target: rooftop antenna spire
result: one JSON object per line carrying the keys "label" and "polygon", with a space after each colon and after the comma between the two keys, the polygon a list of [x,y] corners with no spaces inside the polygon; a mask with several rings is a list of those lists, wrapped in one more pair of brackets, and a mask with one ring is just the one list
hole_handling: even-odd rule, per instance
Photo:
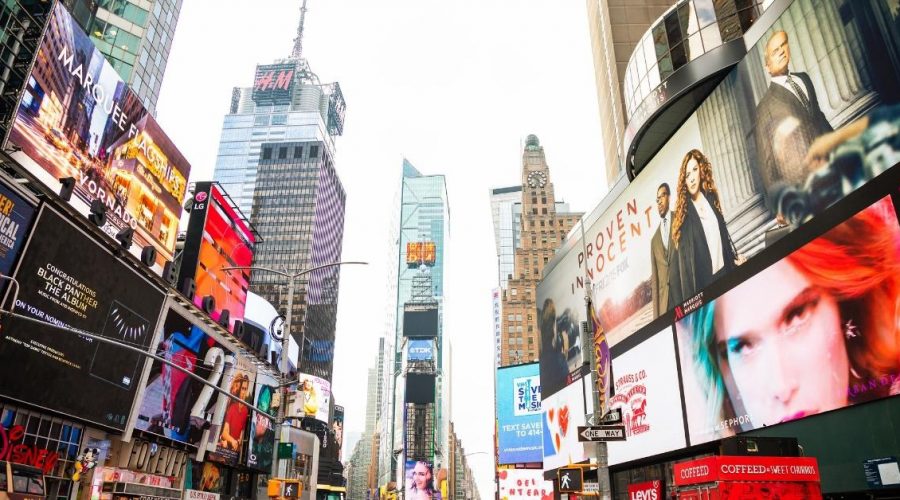
{"label": "rooftop antenna spire", "polygon": [[299,25],[297,31],[297,35],[294,40],[294,44],[291,56],[291,59],[296,60],[300,60],[302,57],[302,43],[304,27],[305,17],[307,10],[306,3],[307,5],[307,0],[302,0],[301,13]]}

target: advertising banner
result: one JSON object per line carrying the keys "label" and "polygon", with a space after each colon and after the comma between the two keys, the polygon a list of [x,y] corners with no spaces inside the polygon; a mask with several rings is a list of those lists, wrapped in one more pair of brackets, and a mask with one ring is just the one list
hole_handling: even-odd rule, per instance
{"label": "advertising banner", "polygon": [[424,304],[408,303],[404,305],[403,322],[403,335],[406,337],[422,337],[433,338],[437,337],[438,331],[438,323],[439,317],[437,304]]}
{"label": "advertising banner", "polygon": [[577,428],[586,425],[585,415],[593,411],[592,400],[585,400],[585,379],[580,379],[552,396],[542,398],[541,404],[543,413],[542,422],[543,462],[543,468],[545,472],[554,470],[572,463],[578,463],[588,459],[584,443],[579,442]]}
{"label": "advertising banner", "polygon": [[213,320],[219,321],[223,310],[229,311],[228,331],[234,332],[234,322],[243,320],[250,279],[250,269],[237,269],[225,270],[226,267],[248,267],[252,264],[255,238],[244,218],[229,200],[219,185],[212,182],[198,182],[195,189],[178,281],[182,284],[187,277],[195,280],[194,304],[201,308],[204,298],[211,295],[215,300],[215,307],[211,315]]}
{"label": "advertising banner", "polygon": [[900,348],[897,343],[896,306],[900,289],[900,229],[891,198],[884,198],[712,301],[702,305],[676,324],[691,445],[900,393]]}
{"label": "advertising banner", "polygon": [[538,362],[529,364],[497,369],[497,395],[496,399],[498,423],[499,464],[516,464],[542,462],[541,389]]}
{"label": "advertising banner", "polygon": [[258,65],[256,71],[252,95],[252,99],[255,103],[262,104],[289,104],[291,101],[296,65],[292,63],[280,64]]}
{"label": "advertising banner", "polygon": [[344,407],[339,405],[335,405],[332,423],[332,429],[337,450],[337,461],[341,461],[343,442],[344,412]]}
{"label": "advertising banner", "polygon": [[[249,439],[250,410],[248,406],[229,398],[227,402],[223,421],[216,435],[216,446],[207,457],[207,459],[230,465],[235,465],[242,462],[242,453],[244,449],[244,443]],[[236,356],[234,373],[230,383],[229,394],[238,397],[249,404],[254,402],[253,391],[257,374],[256,366],[252,360],[242,355]]]}
{"label": "advertising banner", "polygon": [[[20,287],[14,312],[63,328],[74,328],[149,350],[164,298],[164,293],[50,208],[43,208],[15,275]],[[9,398],[65,414],[109,428],[123,430],[134,400],[145,358],[139,354],[49,325],[37,324],[7,316],[3,318],[0,339],[0,376],[0,394]],[[70,382],[60,386],[60,379]]]}
{"label": "advertising banner", "polygon": [[[7,186],[0,182],[0,271],[3,275],[10,276],[20,250],[24,243],[27,233],[30,228],[35,212],[35,205],[27,201]],[[0,283],[0,288],[6,287],[6,282]]]}
{"label": "advertising banner", "polygon": [[609,400],[609,409],[621,409],[627,440],[608,443],[609,463],[613,465],[685,447],[684,425],[675,354],[675,342],[671,328],[667,328],[612,360],[613,367],[615,391]]}
{"label": "advertising banner", "polygon": [[[254,410],[251,416],[250,431],[250,437],[248,445],[247,466],[262,471],[271,471],[275,433],[274,421]],[[264,373],[258,373],[256,382],[255,397],[255,406],[273,417],[277,415],[277,407],[273,407],[278,384],[274,377]]]}
{"label": "advertising banner", "polygon": [[55,192],[60,192],[62,179],[72,179],[74,192],[69,203],[85,216],[94,201],[106,207],[106,219],[103,230],[112,236],[127,226],[135,230],[132,251],[138,256],[143,246],[151,245],[157,249],[157,264],[172,260],[190,165],[106,59],[62,5],[57,3],[50,20],[10,133],[9,142],[20,150],[12,155],[26,170]]}
{"label": "advertising banner", "polygon": [[438,489],[434,471],[433,463],[428,461],[421,461],[407,460],[405,466],[405,482],[406,498],[429,498],[437,500],[441,499],[441,491]]}
{"label": "advertising banner", "polygon": [[552,500],[554,497],[554,490],[552,481],[546,481],[543,477],[543,473],[541,469],[504,469],[498,471],[499,489],[500,500]]}
{"label": "advertising banner", "polygon": [[294,396],[294,402],[290,411],[290,415],[297,417],[302,417],[313,418],[325,423],[329,423],[330,399],[331,395],[330,384],[327,380],[304,373],[298,374],[298,389]]}
{"label": "advertising banner", "polygon": [[417,267],[421,265],[434,266],[436,259],[436,244],[433,242],[408,242],[407,245],[406,260],[409,267]]}
{"label": "advertising banner", "polygon": [[[200,440],[205,419],[215,400],[213,389],[166,364],[154,360],[137,417],[135,428],[195,446]],[[162,326],[162,336],[156,354],[195,374],[206,377],[207,382],[220,386],[224,372],[226,356],[232,355],[201,328],[175,310],[169,309]],[[227,385],[221,389],[229,390]]]}
{"label": "advertising banner", "polygon": [[432,340],[410,340],[408,346],[408,361],[429,361],[434,359],[434,344]]}
{"label": "advertising banner", "polygon": [[[900,122],[900,94],[897,90],[899,42],[894,11],[885,0],[856,3],[839,12],[836,2],[795,2],[728,75],[616,199],[611,200],[586,218],[585,239],[571,238],[547,269],[538,291],[538,307],[546,311],[549,299],[557,312],[571,310],[577,315],[575,324],[582,322],[586,277],[597,316],[611,348],[657,317],[678,308],[771,243],[817,215],[900,160],[900,147],[896,147]],[[548,321],[542,332],[542,378],[545,363],[553,375],[541,380],[545,395],[555,393],[561,369],[560,346],[566,347]]]}
{"label": "advertising banner", "polygon": [[818,482],[820,478],[817,460],[813,457],[768,457],[746,456],[712,456],[696,460],[674,464],[674,482],[678,486],[707,483],[719,481],[772,481],[795,482]]}

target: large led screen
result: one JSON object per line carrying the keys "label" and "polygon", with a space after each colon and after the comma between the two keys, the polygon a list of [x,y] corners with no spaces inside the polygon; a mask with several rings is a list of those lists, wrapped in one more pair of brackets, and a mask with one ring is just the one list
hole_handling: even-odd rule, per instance
{"label": "large led screen", "polygon": [[247,268],[252,264],[255,236],[218,184],[207,182],[201,182],[196,185],[182,260],[179,283],[189,277],[195,280],[194,305],[201,306],[205,297],[210,296],[215,299],[215,307],[211,315],[213,319],[219,321],[223,310],[229,310],[228,330],[233,332],[234,322],[243,320],[251,273]]}
{"label": "large led screen", "polygon": [[613,465],[685,447],[684,425],[675,352],[675,340],[671,328],[667,328],[612,360],[615,392],[608,400],[609,409],[621,409],[627,440],[608,443],[609,463]]}
{"label": "large led screen", "polygon": [[434,344],[433,340],[409,340],[408,347],[408,361],[430,361],[434,359]]}
{"label": "large led screen", "polygon": [[[270,471],[272,463],[275,433],[275,422],[258,411],[253,411],[251,416],[250,431],[250,437],[248,445],[247,465],[252,468],[263,471]],[[272,417],[277,416],[277,408],[273,406],[278,388],[278,382],[268,374],[260,372],[257,377],[255,393],[255,407]]]}
{"label": "large led screen", "polygon": [[542,462],[541,389],[538,362],[514,367],[498,368],[497,375],[496,413],[498,421],[499,464],[515,464]]}
{"label": "large led screen", "polygon": [[[9,276],[22,247],[35,213],[35,205],[27,201],[14,191],[5,185],[0,183],[0,274]],[[0,283],[0,288],[6,287],[6,283]]]}
{"label": "large led screen", "polygon": [[900,393],[900,345],[897,341],[897,307],[900,289],[900,230],[893,205],[887,197],[810,242],[714,300],[703,305],[676,324],[691,445]]}
{"label": "large led screen", "polygon": [[403,324],[403,335],[407,337],[425,337],[432,338],[437,337],[438,331],[438,308],[436,304],[406,304],[404,307]]}
{"label": "large led screen", "polygon": [[585,379],[580,379],[551,396],[542,398],[542,413],[543,468],[545,472],[554,470],[570,463],[578,463],[588,459],[588,454],[584,443],[578,442],[578,426],[586,426],[586,414],[593,411],[593,404],[591,400],[585,398]]}
{"label": "large led screen", "polygon": [[294,403],[290,415],[301,417],[313,418],[325,423],[329,423],[330,403],[331,393],[330,384],[327,380],[307,374],[300,373],[298,377],[298,387],[294,397]]}
{"label": "large led screen", "polygon": [[172,260],[190,165],[112,66],[61,4],[56,4],[27,83],[8,141],[20,150],[13,155],[29,172],[54,191],[60,192],[62,178],[72,178],[74,191],[70,201],[75,208],[86,215],[92,202],[97,201],[106,207],[106,221],[102,229],[111,235],[128,226],[135,230],[133,251],[138,252],[146,245],[153,245],[158,252],[157,263]]}
{"label": "large led screen", "polygon": [[250,436],[250,405],[254,403],[253,391],[257,374],[256,366],[249,358],[242,355],[236,356],[234,371],[228,390],[229,394],[238,398],[248,404],[243,404],[233,399],[228,398],[222,423],[212,434],[215,440],[215,446],[207,456],[211,460],[230,465],[235,465],[243,461],[244,445]]}
{"label": "large led screen", "polygon": [[4,315],[0,337],[0,395],[119,430],[124,430],[146,359],[139,354],[77,334],[69,329],[74,328],[144,349],[150,349],[164,297],[164,293],[53,210],[44,207],[40,214],[15,276],[20,286],[14,312],[50,324],[38,324]]}
{"label": "large led screen", "polygon": [[406,498],[424,498],[441,499],[441,493],[436,476],[433,463],[429,461],[423,461],[407,460],[405,466],[405,484]]}
{"label": "large led screen", "polygon": [[[577,316],[576,325],[585,320],[582,304],[587,280],[599,323],[612,347],[654,319],[684,304],[783,235],[826,210],[851,192],[900,161],[898,134],[900,119],[897,55],[900,49],[893,9],[886,0],[873,0],[838,9],[837,2],[795,2],[685,122],[629,185],[619,185],[617,198],[608,199],[585,219],[584,239],[571,237],[547,268],[538,292],[538,307],[545,310],[550,299],[557,315],[569,309]],[[541,361],[560,374],[567,345],[558,333],[542,333]],[[558,388],[545,377],[541,382],[546,395]],[[769,231],[781,223],[786,229]]]}
{"label": "large led screen", "polygon": [[504,469],[497,472],[499,487],[499,496],[500,500],[553,500],[554,496],[553,482],[544,480],[542,470],[538,469]]}
{"label": "large led screen", "polygon": [[[196,446],[201,437],[206,415],[210,412],[216,398],[213,389],[169,365],[154,360],[139,409],[135,428]],[[167,312],[162,328],[162,336],[155,354],[217,386],[221,384],[224,372],[226,356],[232,354],[201,328],[175,310],[170,308]]]}

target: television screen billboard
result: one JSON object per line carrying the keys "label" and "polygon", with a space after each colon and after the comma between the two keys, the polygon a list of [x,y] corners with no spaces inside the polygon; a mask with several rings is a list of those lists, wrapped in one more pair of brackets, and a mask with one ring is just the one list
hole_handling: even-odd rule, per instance
{"label": "television screen billboard", "polygon": [[425,337],[432,338],[437,337],[438,329],[438,307],[436,303],[434,304],[408,304],[404,305],[403,323],[403,335],[406,337]]}
{"label": "television screen billboard", "polygon": [[501,500],[548,500],[554,498],[554,489],[552,481],[546,481],[543,477],[543,473],[541,469],[503,469],[497,471],[499,486],[499,494]]}
{"label": "television screen billboard", "polygon": [[[139,407],[135,428],[174,440],[193,445],[199,443],[206,413],[210,411],[215,400],[213,390],[182,372],[158,361],[153,361],[142,401]],[[163,323],[160,342],[156,349],[156,354],[195,374],[204,377],[212,384],[220,385],[224,373],[226,356],[231,355],[217,340],[175,309],[168,309]]]}
{"label": "television screen billboard", "polygon": [[[9,277],[25,240],[35,214],[35,205],[26,200],[15,191],[4,184],[0,182],[0,273]],[[4,288],[7,283],[1,282],[0,288]]]}
{"label": "television screen billboard", "polygon": [[593,411],[593,404],[591,400],[585,398],[586,390],[585,379],[582,378],[567,386],[560,391],[548,397],[542,397],[542,414],[543,469],[546,473],[569,464],[582,462],[588,458],[588,454],[585,448],[585,444],[578,441],[577,427],[586,425],[586,414]]}
{"label": "television screen billboard", "polygon": [[612,361],[615,393],[608,400],[609,409],[621,409],[627,440],[608,442],[609,464],[615,465],[632,460],[685,447],[684,424],[675,352],[675,341],[672,329],[668,327],[638,345],[619,355]]}
{"label": "television screen billboard", "polygon": [[434,359],[434,344],[432,340],[410,340],[408,346],[408,361],[430,361]]}
{"label": "television screen billboard", "polygon": [[302,417],[313,418],[325,423],[329,423],[330,403],[331,393],[330,384],[327,380],[307,374],[301,373],[298,376],[298,389],[294,396],[294,402],[290,414],[296,417]]}
{"label": "television screen billboard", "polygon": [[258,104],[290,104],[292,97],[292,92],[294,81],[294,74],[296,70],[296,65],[290,63],[280,64],[258,65],[257,66],[252,93],[252,100]]}
{"label": "television screen billboard", "polygon": [[8,142],[21,150],[12,155],[27,171],[55,192],[60,192],[62,178],[72,178],[74,183],[70,202],[80,213],[88,214],[91,203],[96,201],[106,207],[106,219],[103,230],[112,236],[125,227],[135,229],[132,250],[138,256],[143,246],[152,245],[157,251],[157,264],[172,260],[190,165],[131,90],[63,6],[58,3],[54,9],[19,106]]}
{"label": "television screen billboard", "polygon": [[342,449],[343,445],[344,410],[344,407],[336,404],[334,408],[334,413],[332,421],[332,432],[333,432],[337,450],[337,461],[341,460]]}
{"label": "television screen billboard", "polygon": [[406,374],[406,389],[405,391],[407,403],[422,404],[434,403],[436,391],[436,378],[434,374],[411,373]]}
{"label": "television screen billboard", "polygon": [[[259,412],[253,410],[250,425],[250,438],[248,443],[247,466],[262,471],[270,471],[274,452],[275,432],[274,421],[266,417]],[[279,383],[269,374],[260,372],[257,376],[255,392],[255,407],[274,417],[278,414],[277,407],[272,406]]]}
{"label": "television screen billboard", "polygon": [[[74,226],[58,213],[45,206],[40,213],[15,275],[20,287],[14,312],[67,328],[74,328],[150,350],[165,293]],[[0,394],[12,399],[73,416],[109,428],[124,430],[146,359],[139,354],[48,325],[31,323],[15,317],[4,316],[0,341],[0,377]]]}
{"label": "television screen billboard", "polygon": [[405,482],[406,498],[426,498],[441,499],[441,493],[435,471],[433,462],[429,461],[423,461],[407,460],[405,466]]}
{"label": "television screen billboard", "polygon": [[886,198],[855,215],[715,299],[699,306],[676,324],[690,440],[692,445],[900,393],[900,347],[897,342],[897,306],[900,290],[900,229],[893,204]]}
{"label": "television screen billboard", "polygon": [[433,266],[436,261],[436,244],[433,242],[408,242],[407,245],[406,259],[407,263],[410,267],[415,267],[422,265]]}
{"label": "television screen billboard", "polygon": [[500,464],[515,464],[542,462],[541,389],[538,363],[529,364],[497,369],[497,380],[496,409],[498,421],[498,451]]}
{"label": "television screen billboard", "polygon": [[233,332],[235,322],[243,320],[250,279],[250,269],[237,269],[225,270],[226,267],[248,267],[252,264],[255,237],[243,217],[218,184],[211,182],[198,182],[195,189],[178,282],[182,284],[187,277],[195,280],[194,304],[201,308],[205,296],[212,296],[215,300],[215,307],[211,315],[214,320],[219,321],[223,310],[229,310],[228,330]]}
{"label": "television screen billboard", "polygon": [[[249,432],[251,412],[249,406],[229,398],[225,404],[225,411],[223,421],[218,427],[214,426],[211,430],[211,439],[215,439],[215,446],[206,457],[210,460],[231,465],[235,465],[243,461],[244,444],[250,436]],[[232,395],[251,405],[254,401],[254,395],[253,391],[257,375],[256,364],[249,358],[242,355],[236,355],[235,366],[228,391]]]}

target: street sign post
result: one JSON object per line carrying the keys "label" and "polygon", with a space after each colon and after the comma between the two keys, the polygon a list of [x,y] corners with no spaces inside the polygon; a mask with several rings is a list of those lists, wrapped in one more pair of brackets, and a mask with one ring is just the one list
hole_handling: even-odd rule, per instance
{"label": "street sign post", "polygon": [[613,425],[622,423],[622,413],[621,409],[617,408],[608,411],[603,417],[597,418],[591,413],[587,420],[590,425]]}
{"label": "street sign post", "polygon": [[626,440],[625,427],[620,425],[618,426],[579,426],[578,429],[579,442],[595,442],[622,441]]}

